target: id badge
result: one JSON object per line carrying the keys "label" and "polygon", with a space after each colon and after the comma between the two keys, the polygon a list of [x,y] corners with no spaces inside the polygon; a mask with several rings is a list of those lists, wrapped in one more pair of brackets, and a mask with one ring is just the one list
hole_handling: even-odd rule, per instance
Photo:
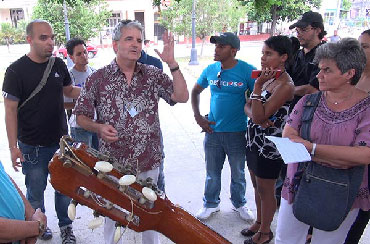
{"label": "id badge", "polygon": [[135,117],[138,113],[134,107],[131,107],[129,110],[126,106],[126,108],[131,117]]}

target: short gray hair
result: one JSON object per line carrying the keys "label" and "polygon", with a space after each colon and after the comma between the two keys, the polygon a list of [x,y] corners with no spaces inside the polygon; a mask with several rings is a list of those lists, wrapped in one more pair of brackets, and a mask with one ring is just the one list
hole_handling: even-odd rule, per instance
{"label": "short gray hair", "polygon": [[113,31],[112,38],[113,41],[119,41],[121,37],[123,32],[123,28],[134,28],[138,29],[142,35],[144,30],[140,22],[139,22],[135,20],[134,21],[130,20],[121,20],[115,27]]}
{"label": "short gray hair", "polygon": [[51,24],[47,21],[40,19],[36,19],[27,24],[26,29],[26,35],[28,36],[32,36],[33,34],[33,24],[36,23],[45,23],[51,26]]}
{"label": "short gray hair", "polygon": [[351,80],[351,85],[356,85],[358,82],[365,67],[366,63],[366,56],[358,41],[353,38],[344,38],[339,41],[335,43],[327,43],[320,46],[316,51],[314,62],[318,64],[322,59],[329,59],[334,61],[341,72],[344,73],[351,69],[355,69],[355,74]]}

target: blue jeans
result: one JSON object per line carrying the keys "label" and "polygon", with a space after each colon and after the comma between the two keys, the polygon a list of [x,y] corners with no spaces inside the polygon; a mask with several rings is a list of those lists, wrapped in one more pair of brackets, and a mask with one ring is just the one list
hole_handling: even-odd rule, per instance
{"label": "blue jeans", "polygon": [[158,188],[162,191],[165,192],[165,184],[164,167],[164,157],[165,159],[164,151],[164,147],[162,131],[160,129],[160,138],[161,148],[163,155],[163,157],[161,163],[159,167],[159,172],[157,184]]}
{"label": "blue jeans", "polygon": [[212,134],[206,133],[205,135],[204,144],[206,167],[206,177],[204,199],[203,197],[204,207],[213,208],[218,206],[220,202],[220,198],[219,197],[221,189],[221,173],[226,156],[227,155],[230,166],[231,174],[231,183],[230,185],[231,201],[234,207],[238,208],[246,204],[245,194],[246,190],[245,168],[246,152],[246,146],[245,131],[241,132],[213,132]]}
{"label": "blue jeans", "polygon": [[[46,188],[47,184],[47,179],[49,172],[48,168],[49,162],[59,147],[58,144],[51,146],[43,147],[45,146],[34,146],[28,145],[18,141],[18,144],[25,160],[22,164],[22,171],[25,176],[25,184],[27,189],[26,196],[31,205],[35,209],[40,208],[45,213],[44,198],[44,192]],[[55,190],[55,208],[59,221],[59,227],[65,226],[71,224],[72,222],[69,218],[67,212],[68,206],[71,200],[72,199],[62,194]]]}
{"label": "blue jeans", "polygon": [[78,142],[82,142],[95,149],[98,150],[98,138],[96,133],[91,132],[79,127],[72,127],[70,128],[71,136],[74,140]]}
{"label": "blue jeans", "polygon": [[164,192],[165,192],[165,184],[164,167],[164,158],[163,158],[159,167],[159,172],[157,185],[160,190]]}

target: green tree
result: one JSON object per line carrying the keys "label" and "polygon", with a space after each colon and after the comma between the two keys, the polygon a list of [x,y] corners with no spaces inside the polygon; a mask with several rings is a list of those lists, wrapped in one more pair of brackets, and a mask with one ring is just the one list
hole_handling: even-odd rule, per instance
{"label": "green tree", "polygon": [[26,30],[27,22],[23,20],[19,21],[18,22],[16,30],[15,28],[14,43],[18,44],[22,43],[26,43]]}
{"label": "green tree", "polygon": [[271,23],[270,34],[273,35],[276,30],[276,26],[278,21],[293,21],[297,19],[305,12],[310,10],[314,7],[319,8],[321,4],[321,0],[239,0],[243,5],[247,6],[247,11],[248,19],[254,21],[261,23],[266,22]]}
{"label": "green tree", "polygon": [[352,4],[351,0],[343,0],[342,3],[342,9],[346,11],[349,11],[352,5]]}
{"label": "green tree", "polygon": [[[196,36],[205,42],[207,36],[209,36],[218,32],[229,31],[236,32],[241,18],[245,16],[246,9],[236,0],[220,0],[216,1],[202,0],[196,0]],[[161,24],[174,33],[178,35],[184,35],[188,37],[191,36],[191,30],[192,6],[193,0],[182,0],[173,2],[171,4],[168,8],[161,11]],[[202,55],[203,46],[202,44],[201,55]]]}
{"label": "green tree", "polygon": [[26,30],[26,22],[24,21],[19,21],[17,27],[18,28],[14,27],[9,23],[1,23],[0,26],[0,44],[4,44],[8,46],[8,52],[9,50],[9,45],[12,44],[16,44],[25,43],[26,41],[25,28]]}
{"label": "green tree", "polygon": [[352,2],[349,0],[343,0],[342,3],[341,11],[342,10],[344,10],[340,12],[340,18],[343,19],[347,19],[348,14],[350,9],[352,5]]}
{"label": "green tree", "polygon": [[[100,30],[106,25],[106,21],[112,13],[107,10],[107,5],[105,1],[101,0],[67,0],[66,3],[67,7],[69,24],[71,37],[79,37],[85,40],[97,36]],[[63,0],[38,0],[37,4],[34,9],[33,16],[34,19],[44,19],[51,23],[56,34],[56,44],[59,45],[66,42],[63,8]]]}
{"label": "green tree", "polygon": [[15,28],[9,23],[1,23],[0,27],[1,29],[0,34],[0,38],[2,41],[3,44],[4,42],[7,46],[9,52],[9,46],[13,41],[15,34]]}

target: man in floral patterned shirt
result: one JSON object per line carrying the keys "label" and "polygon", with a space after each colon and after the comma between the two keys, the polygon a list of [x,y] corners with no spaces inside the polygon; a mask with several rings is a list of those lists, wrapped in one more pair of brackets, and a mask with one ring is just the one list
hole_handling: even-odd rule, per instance
{"label": "man in floral patterned shirt", "polygon": [[[166,74],[153,66],[144,65],[137,62],[141,54],[143,38],[143,29],[139,22],[126,20],[120,22],[115,28],[113,34],[113,48],[117,57],[108,65],[98,70],[89,77],[76,104],[74,112],[77,116],[77,123],[86,130],[98,133],[99,137],[100,152],[109,155],[115,159],[113,163],[114,168],[121,171],[127,164],[137,170],[137,178],[144,178],[151,177],[155,182],[158,178],[159,168],[162,158],[160,138],[160,128],[158,112],[158,106],[159,98],[163,98],[169,104],[176,102],[183,103],[187,102],[189,95],[184,78],[174,57],[174,40],[171,34],[165,33],[163,37],[164,47],[162,53],[156,51],[163,62],[167,63],[173,77],[173,80]],[[104,234],[106,243],[113,243],[114,225],[111,220],[106,220]],[[143,243],[159,243],[158,233],[146,230],[143,234]],[[94,109],[96,109],[98,120],[94,121]]]}

